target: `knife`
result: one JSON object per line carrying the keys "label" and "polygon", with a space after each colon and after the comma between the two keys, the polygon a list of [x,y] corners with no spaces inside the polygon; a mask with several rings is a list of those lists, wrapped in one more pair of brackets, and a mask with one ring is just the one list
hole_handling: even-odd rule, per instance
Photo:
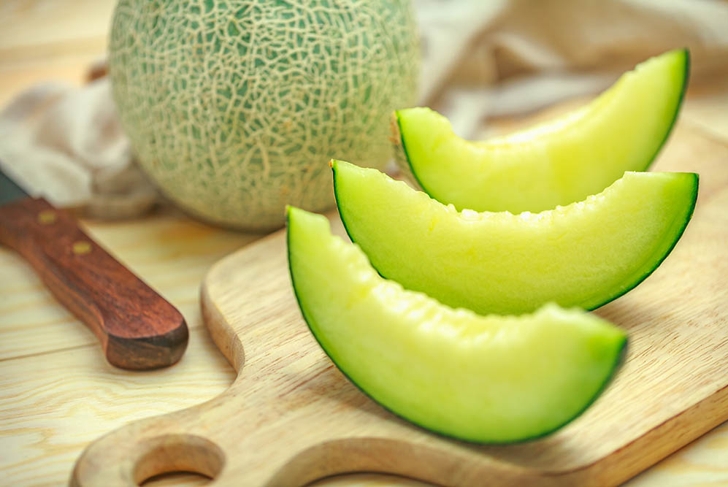
{"label": "knife", "polygon": [[62,304],[91,329],[100,341],[107,361],[113,366],[131,370],[149,370],[168,366],[178,362],[187,347],[188,329],[184,318],[180,312],[82,231],[77,221],[70,213],[54,207],[43,198],[32,198],[0,169],[0,243],[14,249],[36,270],[48,288]]}

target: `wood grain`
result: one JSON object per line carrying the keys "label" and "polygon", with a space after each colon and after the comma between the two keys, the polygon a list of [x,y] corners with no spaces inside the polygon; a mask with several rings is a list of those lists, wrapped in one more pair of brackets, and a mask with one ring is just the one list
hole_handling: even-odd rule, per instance
{"label": "wood grain", "polygon": [[[174,367],[145,372],[130,373],[110,366],[100,359],[96,347],[83,346],[16,360],[0,360],[0,484],[17,486],[40,485],[55,486],[67,484],[73,464],[85,446],[106,432],[132,421],[169,412],[205,401],[226,388],[233,378],[233,373],[219,354],[204,330],[199,327],[191,329],[189,351],[194,360],[184,358]],[[195,323],[195,314],[189,314],[189,319]]]}
{"label": "wood grain", "polygon": [[37,83],[64,82],[79,86],[85,78],[90,65],[105,55],[108,28],[115,0],[3,0],[0,4],[0,107],[4,106],[16,93]]}
{"label": "wood grain", "polygon": [[131,421],[169,412],[204,402],[224,391],[234,378],[234,373],[212,342],[201,322],[198,294],[201,280],[211,264],[259,237],[212,228],[188,219],[177,212],[165,210],[145,218],[128,222],[83,222],[84,230],[101,244],[112,250],[116,257],[155,288],[182,312],[190,328],[189,348],[182,358],[174,367],[148,372],[128,372],[108,365],[92,333],[56,301],[30,266],[13,251],[0,246],[0,418],[0,485],[33,486],[67,485],[74,462],[89,443],[106,433]]}
{"label": "wood grain", "polygon": [[487,477],[489,485],[560,485],[603,486],[621,483],[728,419],[728,288],[724,277],[728,274],[728,169],[725,150],[715,152],[712,142],[679,129],[656,169],[700,172],[702,184],[695,215],[681,241],[660,268],[636,289],[599,310],[599,314],[627,329],[631,339],[628,361],[610,389],[583,416],[553,436],[537,441],[504,447],[478,446],[435,436],[387,413],[348,382],[321,351],[301,318],[289,284],[284,232],[277,233],[215,264],[204,281],[202,295],[203,312],[214,341],[240,374],[230,389],[208,403],[160,417],[131,424],[90,445],[76,465],[72,485],[87,486],[140,483],[148,475],[176,469],[198,471],[216,479],[216,485],[299,486],[323,477],[348,472],[386,472],[446,486],[479,486]]}
{"label": "wood grain", "polygon": [[[11,251],[0,246],[0,484],[18,486],[55,486],[67,484],[73,465],[86,446],[99,437],[134,420],[185,408],[208,400],[223,392],[236,376],[202,328],[198,296],[201,278],[214,262],[256,239],[252,237],[209,227],[167,210],[140,220],[111,223],[89,220],[82,223],[83,229],[181,310],[190,328],[190,345],[183,359],[174,367],[140,375],[107,366],[92,333],[56,302],[29,265]],[[80,85],[91,63],[104,55],[108,23],[115,0],[4,0],[0,2],[0,106],[8,102],[16,93],[35,84],[59,80]],[[705,486],[728,485],[728,422],[628,482],[628,487]],[[715,143],[705,146],[704,152],[720,154],[728,161],[728,104],[720,92],[713,96],[689,97],[681,118],[701,130],[688,132],[689,138],[710,134]],[[313,484],[317,487],[410,487],[427,485],[416,481],[373,474],[343,475]],[[202,477],[173,474],[145,482],[150,486],[198,486],[207,483]]]}

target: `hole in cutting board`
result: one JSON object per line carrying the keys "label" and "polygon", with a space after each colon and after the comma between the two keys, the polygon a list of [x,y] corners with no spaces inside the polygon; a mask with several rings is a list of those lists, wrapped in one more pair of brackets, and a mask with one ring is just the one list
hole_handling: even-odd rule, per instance
{"label": "hole in cutting board", "polygon": [[151,477],[141,484],[142,487],[165,487],[169,486],[182,487],[199,487],[209,485],[213,479],[198,473],[192,472],[172,472]]}
{"label": "hole in cutting board", "polygon": [[223,467],[225,460],[224,454],[219,447],[207,439],[193,435],[176,434],[160,436],[146,440],[139,446],[144,452],[135,466],[134,479],[138,485],[147,487],[165,485],[205,485],[219,474]]}

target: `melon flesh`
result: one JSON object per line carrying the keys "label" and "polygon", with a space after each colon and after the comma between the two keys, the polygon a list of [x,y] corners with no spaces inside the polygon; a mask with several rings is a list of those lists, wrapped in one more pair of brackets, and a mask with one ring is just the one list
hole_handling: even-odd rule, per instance
{"label": "melon flesh", "polygon": [[331,234],[326,218],[291,207],[288,219],[288,252],[291,277],[300,308],[313,334],[336,365],[364,392],[388,409],[408,420],[438,433],[474,442],[501,443],[537,438],[554,431],[574,419],[597,398],[617,369],[627,343],[626,333],[596,316],[580,310],[565,310],[549,304],[532,315],[514,316],[479,316],[467,310],[449,308],[423,294],[404,290],[397,282],[382,279],[373,269],[360,249]]}
{"label": "melon flesh", "polygon": [[377,2],[317,0],[299,2],[234,0],[209,2],[119,0],[114,14],[109,45],[109,67],[114,97],[122,123],[142,168],[167,197],[197,217],[222,225],[263,232],[284,225],[286,203],[320,211],[334,205],[328,161],[332,157],[346,158],[364,166],[382,167],[392,156],[388,125],[391,110],[414,103],[419,72],[419,51],[414,18],[408,1],[386,0]]}
{"label": "melon flesh", "polygon": [[677,243],[691,218],[698,192],[698,175],[693,173],[628,172],[604,191],[581,202],[538,213],[526,213],[457,211],[374,169],[360,168],[342,161],[333,161],[334,183],[340,215],[349,235],[365,252],[374,266],[383,276],[398,281],[406,288],[423,292],[452,307],[465,307],[480,313],[514,314],[533,311],[551,300],[565,307],[596,308],[632,289],[656,269]]}
{"label": "melon flesh", "polygon": [[425,192],[442,203],[453,204],[456,208],[483,211],[538,212],[585,199],[589,195],[598,193],[621,177],[625,171],[641,171],[647,169],[667,139],[677,117],[688,81],[689,59],[687,50],[676,50],[648,60],[622,76],[613,86],[588,105],[543,123],[509,135],[473,142],[458,137],[445,117],[427,108],[410,108],[396,111],[395,139],[400,141],[406,162],[398,161]]}

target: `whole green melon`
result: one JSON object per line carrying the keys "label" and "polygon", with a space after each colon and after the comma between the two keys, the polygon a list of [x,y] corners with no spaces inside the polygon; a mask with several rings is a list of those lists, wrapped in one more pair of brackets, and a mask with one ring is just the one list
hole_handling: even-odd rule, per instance
{"label": "whole green melon", "polygon": [[342,158],[364,166],[381,167],[390,159],[389,118],[393,109],[414,105],[419,71],[419,51],[415,20],[408,0],[120,0],[114,14],[110,39],[109,60],[113,94],[124,130],[130,139],[139,163],[167,197],[197,217],[226,226],[261,231],[283,226],[286,203],[318,212],[334,206],[329,159]]}

